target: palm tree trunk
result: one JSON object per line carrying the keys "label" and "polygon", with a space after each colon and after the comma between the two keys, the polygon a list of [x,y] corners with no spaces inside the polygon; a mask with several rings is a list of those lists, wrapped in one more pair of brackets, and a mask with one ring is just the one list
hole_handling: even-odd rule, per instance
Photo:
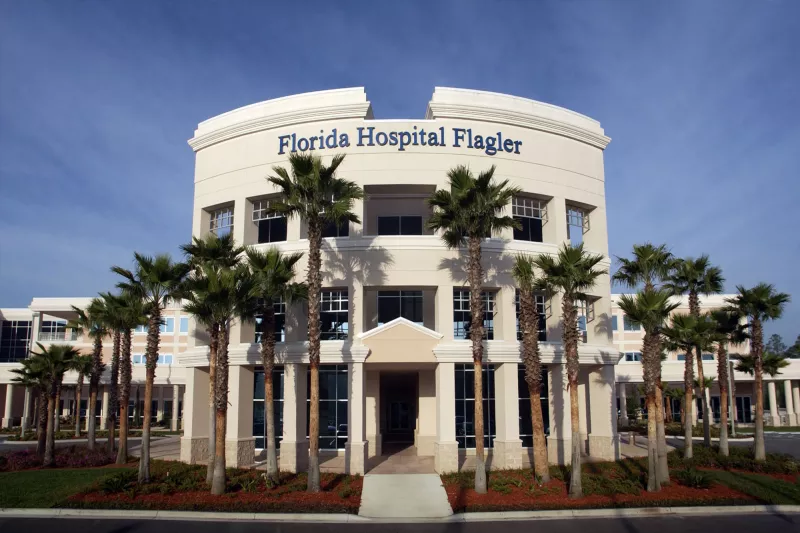
{"label": "palm tree trunk", "polygon": [[[648,447],[648,478],[647,491],[656,492],[660,490],[663,471],[660,464],[661,444],[659,437],[659,417],[664,415],[657,402],[661,398],[660,390],[660,357],[658,347],[658,337],[652,330],[646,329],[643,342],[642,357],[643,376],[645,392],[645,403],[647,411]],[[663,429],[663,417],[660,425]]]}
{"label": "palm tree trunk", "polygon": [[80,427],[81,417],[80,411],[81,411],[80,405],[81,401],[83,384],[84,377],[83,373],[79,373],[78,375],[75,396],[76,409],[75,412],[75,437],[81,437],[81,431]]}
{"label": "palm tree trunk", "polygon": [[762,461],[766,460],[766,456],[764,436],[764,410],[763,387],[763,333],[761,319],[754,317],[752,319],[752,329],[751,352],[754,362],[755,390],[756,401],[755,426],[754,453],[756,461]]}
{"label": "palm tree trunk", "polygon": [[60,407],[61,403],[61,385],[58,385],[57,387],[55,399],[54,423],[54,432],[57,433],[60,431],[60,421],[61,411]]}
{"label": "palm tree trunk", "polygon": [[228,398],[228,360],[229,324],[221,324],[219,335],[218,359],[216,381],[216,431],[215,435],[216,441],[214,463],[215,461],[211,492],[215,495],[220,495],[225,492],[226,482],[226,429]]}
{"label": "palm tree trunk", "polygon": [[55,451],[55,434],[54,429],[55,401],[54,390],[52,394],[48,395],[47,406],[46,442],[44,454],[43,466],[47,467],[51,467],[55,466],[55,459],[54,455]]}
{"label": "palm tree trunk", "polygon": [[107,417],[108,434],[107,447],[109,454],[113,453],[115,449],[115,435],[117,411],[119,406],[118,389],[119,365],[120,360],[121,338],[121,333],[119,329],[116,329],[113,334],[113,343],[112,360],[110,380],[109,403]]}
{"label": "palm tree trunk", "polygon": [[120,419],[119,442],[116,464],[127,464],[128,448],[128,413],[130,393],[131,377],[131,333],[130,329],[126,329],[122,338],[122,345],[120,367]]}
{"label": "palm tree trunk", "polygon": [[718,367],[718,374],[720,394],[720,434],[719,443],[720,455],[729,456],[728,433],[727,429],[728,419],[728,368],[726,348],[724,342],[719,342],[717,351]]}
{"label": "palm tree trunk", "polygon": [[647,492],[657,492],[661,489],[659,465],[659,449],[657,426],[657,420],[659,411],[656,402],[655,393],[646,395],[646,401],[648,413],[648,419],[647,423],[648,431],[648,475]]}
{"label": "palm tree trunk", "polygon": [[209,426],[208,451],[206,483],[211,484],[213,480],[215,466],[216,446],[216,410],[215,406],[217,365],[218,365],[219,341],[219,333],[220,329],[218,324],[214,323],[208,328],[209,338]]}
{"label": "palm tree trunk", "polygon": [[[669,475],[668,456],[665,432],[665,414],[663,392],[659,376],[659,382],[655,388],[655,404],[657,417],[656,422],[657,445],[658,465],[659,481],[661,485],[669,484]],[[660,371],[660,360],[658,363]]]}
{"label": "palm tree trunk", "polygon": [[533,437],[533,464],[535,476],[538,482],[545,483],[550,481],[548,460],[541,402],[541,376],[542,372],[538,341],[538,314],[535,308],[535,302],[533,294],[529,289],[520,290],[520,325],[523,334],[522,341],[522,356],[525,367],[525,380],[528,387],[530,400]]}
{"label": "palm tree trunk", "polygon": [[96,426],[96,419],[95,410],[97,395],[97,387],[90,383],[90,391],[87,412],[87,421],[88,425],[87,438],[87,448],[90,450],[94,450],[95,446]]}
{"label": "palm tree trunk", "polygon": [[471,319],[470,334],[473,359],[474,381],[474,416],[475,450],[475,492],[482,494],[487,492],[487,484],[484,445],[484,424],[482,374],[483,344],[484,330],[483,324],[485,311],[483,304],[482,293],[483,274],[481,263],[481,238],[471,235],[468,242],[469,256],[468,272],[470,289],[470,311]]}
{"label": "palm tree trunk", "polygon": [[47,391],[43,389],[39,391],[37,414],[38,418],[37,423],[37,457],[43,460],[45,452],[47,437],[48,403],[49,401]]}
{"label": "palm tree trunk", "polygon": [[321,232],[320,221],[316,218],[307,219],[309,238],[308,283],[308,329],[310,373],[310,388],[309,447],[309,458],[307,488],[309,492],[320,492],[319,445],[319,380],[320,346],[321,333],[320,327],[321,257]]}
{"label": "palm tree trunk", "polygon": [[151,418],[150,414],[156,366],[157,362],[160,338],[160,317],[161,309],[157,306],[153,306],[148,322],[148,329],[146,359],[145,403],[145,411],[143,420],[138,478],[138,483],[146,483],[150,481],[150,436]]}
{"label": "palm tree trunk", "polygon": [[90,402],[87,410],[88,422],[88,439],[87,448],[93,451],[95,447],[96,431],[96,402],[102,369],[102,337],[96,334],[93,341],[92,366],[92,371],[90,377]]}
{"label": "palm tree trunk", "polygon": [[685,442],[684,453],[684,458],[688,459],[693,457],[693,445],[692,438],[693,434],[692,409],[693,385],[694,378],[693,373],[692,350],[688,349],[685,356],[684,385],[684,399],[683,414]]}
{"label": "palm tree trunk", "polygon": [[266,426],[267,472],[268,477],[274,484],[279,482],[279,474],[277,461],[275,420],[273,407],[274,395],[273,373],[275,361],[275,324],[274,309],[272,301],[265,301],[262,319],[261,354],[264,371],[265,397],[264,403]]}
{"label": "palm tree trunk", "polygon": [[[710,448],[711,444],[710,427],[710,416],[708,403],[705,391],[704,371],[702,364],[702,351],[699,345],[695,347],[697,359],[697,376],[700,386],[701,403],[703,407],[703,421],[704,445]],[[690,315],[699,320],[700,316],[699,298],[696,291],[690,291],[688,300],[689,300]]]}
{"label": "palm tree trunk", "polygon": [[562,299],[562,314],[564,322],[563,343],[566,356],[566,366],[570,396],[571,431],[572,442],[571,473],[569,489],[569,498],[574,499],[582,497],[581,468],[581,457],[583,449],[579,423],[580,417],[578,391],[578,385],[579,363],[577,349],[578,336],[577,323],[577,312],[574,305],[574,295],[564,293]]}

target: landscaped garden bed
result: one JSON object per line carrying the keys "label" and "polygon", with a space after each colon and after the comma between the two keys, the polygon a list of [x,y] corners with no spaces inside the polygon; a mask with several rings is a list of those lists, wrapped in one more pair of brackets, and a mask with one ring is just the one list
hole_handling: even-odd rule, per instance
{"label": "landscaped garden bed", "polygon": [[452,508],[456,512],[633,507],[757,504],[800,504],[800,485],[797,481],[798,463],[790,456],[770,455],[766,462],[754,462],[751,451],[743,449],[732,450],[729,458],[719,456],[716,451],[695,445],[695,459],[683,460],[680,452],[670,453],[671,483],[655,493],[646,492],[646,464],[644,459],[628,459],[616,462],[587,463],[582,466],[582,481],[584,497],[577,499],[568,499],[569,467],[551,467],[551,481],[545,484],[536,483],[531,470],[489,471],[487,494],[478,494],[473,490],[474,474],[470,472],[443,475],[442,480]]}
{"label": "landscaped garden bed", "polygon": [[[5,440],[9,442],[28,442],[37,440],[36,432],[32,430],[21,436],[17,430]],[[85,440],[88,438],[86,433],[82,432],[80,436],[75,435],[74,429],[70,430],[62,430],[55,433],[55,440],[74,440],[78,439]],[[183,431],[173,431],[155,428],[151,432],[151,438],[155,438],[167,435],[181,435]],[[107,439],[108,435],[108,430],[97,430],[94,435],[98,439]],[[129,430],[129,437],[133,438],[137,438],[141,437],[141,430],[135,429]],[[119,437],[117,432],[117,439]]]}
{"label": "landscaped garden bed", "polygon": [[[625,426],[620,426],[618,429],[619,434],[634,433],[641,436],[647,436],[647,427],[646,422],[636,422]],[[685,437],[685,432],[684,427],[679,423],[673,422],[665,424],[665,435],[669,437]],[[729,429],[727,438],[732,439],[753,438],[752,428],[745,428],[738,430],[735,438],[730,433]],[[704,430],[702,424],[692,427],[692,436],[699,438],[704,437]],[[720,430],[718,426],[710,426],[710,437],[716,439],[720,437]]]}
{"label": "landscaped garden bed", "polygon": [[[105,466],[114,463],[116,459],[116,452],[108,453],[106,447],[102,444],[97,446],[94,451],[90,451],[84,446],[57,447],[54,452],[55,458],[55,468],[76,468]],[[17,451],[7,452],[0,455],[0,472],[15,472],[23,470],[42,468],[42,461],[36,454],[35,449],[24,449]]]}

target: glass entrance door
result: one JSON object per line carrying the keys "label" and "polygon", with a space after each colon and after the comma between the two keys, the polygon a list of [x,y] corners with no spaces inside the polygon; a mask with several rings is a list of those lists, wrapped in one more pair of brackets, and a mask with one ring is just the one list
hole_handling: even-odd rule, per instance
{"label": "glass entrance door", "polygon": [[751,408],[751,398],[748,396],[736,396],[736,418],[737,422],[744,423],[752,423]]}

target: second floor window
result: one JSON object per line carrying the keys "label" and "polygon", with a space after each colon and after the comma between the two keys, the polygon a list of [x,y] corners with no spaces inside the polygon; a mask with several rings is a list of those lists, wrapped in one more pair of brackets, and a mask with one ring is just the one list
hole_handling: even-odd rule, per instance
{"label": "second floor window", "polygon": [[39,339],[42,340],[67,340],[66,328],[67,322],[62,320],[58,320],[56,321],[42,321],[40,330]]}
{"label": "second floor window", "polygon": [[[285,303],[282,299],[273,303],[274,321],[274,334],[275,342],[278,343],[285,342],[286,307]],[[254,343],[261,343],[263,332],[263,315],[259,313],[255,315],[255,334]]]}
{"label": "second floor window", "polygon": [[219,237],[223,237],[233,232],[233,214],[234,212],[232,207],[221,208],[210,213],[210,231]]}
{"label": "second floor window", "polygon": [[160,333],[174,333],[175,320],[174,317],[169,317],[165,318],[162,318],[162,323],[160,326]]}
{"label": "second floor window", "polygon": [[402,317],[412,322],[423,325],[423,294],[421,290],[401,291],[397,291],[382,291],[378,292],[378,325],[381,325],[397,318]]}
{"label": "second floor window", "polygon": [[32,321],[2,321],[0,328],[0,362],[14,362],[26,358],[28,355],[32,325]]}
{"label": "second floor window", "polygon": [[631,320],[626,316],[624,316],[623,321],[623,326],[625,331],[640,331],[640,324],[637,323]]}
{"label": "second floor window", "polygon": [[[469,339],[469,332],[471,324],[470,301],[470,291],[463,289],[454,289],[454,297],[453,301],[454,311],[454,315],[453,322],[455,339]],[[494,340],[493,332],[495,308],[495,296],[494,292],[482,291],[482,300],[484,311],[484,333],[483,338],[486,340]]]}
{"label": "second floor window", "polygon": [[583,242],[583,234],[587,232],[589,228],[589,221],[588,212],[584,209],[577,207],[567,205],[567,223],[568,237],[573,246],[577,246]]}
{"label": "second floor window", "polygon": [[[535,294],[534,296],[536,309],[538,314],[538,339],[541,343],[547,340],[545,301],[544,295],[540,294]],[[520,292],[517,288],[515,295],[516,321],[517,340],[522,340],[522,332],[520,326],[520,317],[521,313],[520,304]]]}
{"label": "second floor window", "polygon": [[512,199],[512,215],[515,221],[521,224],[521,229],[514,229],[514,239],[519,240],[535,242],[543,242],[543,223],[546,218],[546,201],[532,198],[517,196]]}
{"label": "second floor window", "polygon": [[345,340],[348,338],[349,326],[349,307],[348,294],[347,290],[323,290],[321,294],[320,310],[321,324],[321,340]]}
{"label": "second floor window", "polygon": [[422,235],[423,229],[422,216],[378,216],[378,235]]}
{"label": "second floor window", "polygon": [[287,220],[285,216],[273,213],[269,213],[269,200],[258,200],[253,202],[253,222],[258,226],[258,243],[266,243],[286,241],[287,237]]}
{"label": "second floor window", "polygon": [[641,356],[642,356],[641,352],[625,352],[624,354],[626,363],[627,362],[641,362]]}

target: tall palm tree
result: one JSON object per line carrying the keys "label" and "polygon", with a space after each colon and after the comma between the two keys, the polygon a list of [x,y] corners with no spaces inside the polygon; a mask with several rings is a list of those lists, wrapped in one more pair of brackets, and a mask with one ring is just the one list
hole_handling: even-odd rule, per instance
{"label": "tall palm tree", "polygon": [[719,443],[721,455],[729,456],[728,433],[727,429],[729,404],[728,397],[728,380],[729,376],[728,361],[728,345],[742,343],[746,337],[738,315],[726,309],[718,309],[711,312],[711,316],[714,324],[713,340],[717,348],[718,375],[720,394],[720,438]]}
{"label": "tall palm tree", "polygon": [[484,450],[484,426],[482,374],[484,328],[483,324],[485,312],[482,295],[482,286],[484,282],[484,274],[481,262],[481,244],[484,239],[503,229],[519,227],[519,223],[509,216],[503,214],[514,196],[520,192],[519,188],[509,186],[508,180],[494,181],[494,166],[475,177],[467,166],[457,166],[448,172],[449,189],[436,190],[427,201],[433,212],[428,222],[428,228],[434,231],[442,231],[442,239],[449,248],[455,249],[466,246],[468,255],[468,280],[470,291],[470,308],[471,322],[469,332],[472,347],[475,395],[475,417],[476,453],[475,490],[480,493],[487,492]]}
{"label": "tall palm tree", "polygon": [[132,343],[132,330],[136,327],[147,323],[142,299],[136,295],[122,290],[121,296],[121,305],[116,308],[122,335],[119,365],[119,441],[116,464],[126,464],[128,456],[128,428],[129,418],[128,414],[132,373],[131,349]]}
{"label": "tall palm tree", "polygon": [[320,157],[304,153],[289,154],[290,170],[277,166],[272,168],[276,175],[267,179],[281,191],[279,199],[270,203],[270,211],[289,217],[297,217],[307,225],[309,245],[307,284],[308,288],[308,330],[310,377],[309,456],[308,492],[320,492],[319,454],[319,374],[321,333],[320,329],[321,261],[322,231],[327,224],[360,223],[360,218],[352,211],[355,200],[363,198],[363,190],[356,183],[336,177],[337,170],[344,160],[344,155],[333,156],[330,164],[326,166]]}
{"label": "tall palm tree", "polygon": [[205,272],[210,269],[216,271],[234,268],[240,261],[239,256],[243,249],[235,244],[232,234],[228,234],[221,237],[211,233],[201,238],[193,237],[192,242],[181,246],[191,268],[191,277],[187,280],[189,284],[189,309],[184,310],[195,316],[196,320],[205,326],[209,339],[209,419],[208,460],[206,482],[212,484],[215,462],[212,458],[216,456],[216,411],[215,407],[217,358],[220,324],[213,319],[213,295],[208,294],[209,286]]}
{"label": "tall palm tree", "polygon": [[295,276],[295,267],[302,257],[302,253],[285,255],[277,248],[271,247],[264,252],[254,248],[247,248],[246,252],[252,285],[252,298],[256,300],[261,322],[260,352],[264,371],[267,465],[267,476],[276,484],[279,480],[276,445],[276,432],[273,405],[274,396],[273,373],[275,362],[275,345],[276,341],[274,304],[281,302],[288,304],[307,295],[307,287],[303,284],[291,283]]}
{"label": "tall palm tree", "polygon": [[96,406],[101,376],[105,368],[102,357],[103,339],[108,334],[107,321],[107,311],[103,301],[98,298],[93,298],[85,310],[72,306],[73,310],[78,317],[68,323],[68,327],[80,330],[93,340],[92,357],[93,364],[89,376],[89,397],[87,408],[88,431],[87,436],[87,446],[88,450],[94,450],[96,442]]}
{"label": "tall palm tree", "polygon": [[663,406],[658,406],[662,396],[656,393],[660,388],[661,350],[661,331],[670,314],[679,305],[670,301],[671,292],[661,289],[644,289],[635,296],[623,295],[618,304],[629,319],[643,327],[645,332],[642,354],[642,360],[646,402],[648,413],[648,491],[653,492],[660,490],[662,483],[669,483],[668,469],[665,478],[660,463],[657,426],[657,420],[663,421]]}
{"label": "tall palm tree", "polygon": [[[112,271],[124,278],[116,287],[141,299],[148,318],[148,327],[146,357],[146,375],[144,405],[149,407],[152,403],[153,385],[159,350],[161,317],[164,309],[168,303],[180,295],[183,282],[190,268],[186,263],[173,262],[169,255],[165,254],[152,257],[134,252],[134,269],[130,270],[117,266],[112,267]],[[150,435],[151,417],[147,415],[143,419],[141,451],[138,478],[139,483],[150,482]]]}
{"label": "tall palm tree", "polygon": [[548,287],[562,295],[563,345],[565,354],[570,396],[570,405],[572,440],[571,476],[569,494],[570,499],[582,497],[581,474],[581,458],[582,442],[579,423],[580,415],[578,396],[578,377],[579,369],[578,346],[578,313],[575,303],[579,301],[588,301],[587,291],[591,290],[601,276],[607,274],[607,270],[597,268],[603,259],[601,255],[591,254],[585,251],[583,244],[573,247],[565,244],[560,247],[556,256],[544,254],[537,256],[534,262],[541,271]]}
{"label": "tall palm tree", "polygon": [[[43,461],[46,443],[47,401],[47,378],[44,367],[40,358],[29,357],[20,361],[20,367],[11,369],[12,373],[16,374],[12,381],[32,390],[34,398],[37,398],[37,443],[36,454],[39,459]],[[26,437],[23,433],[22,438]]]}
{"label": "tall palm tree", "polygon": [[[669,278],[675,266],[676,261],[673,255],[664,244],[656,245],[647,243],[633,246],[633,259],[617,257],[620,265],[611,280],[633,289],[641,285],[645,291],[652,291],[663,282]],[[656,427],[658,450],[658,460],[661,482],[665,483],[669,481],[669,474],[664,416],[663,387],[661,380],[661,364],[657,369],[656,382],[656,407],[659,412],[656,421]],[[656,339],[658,344],[654,349],[660,353],[661,336],[657,334]]]}
{"label": "tall palm tree", "polygon": [[75,391],[75,436],[80,438],[81,434],[80,426],[81,427],[80,405],[82,397],[82,392],[85,376],[90,375],[93,364],[93,359],[91,355],[81,355],[73,358],[71,366],[71,370],[75,371],[78,375]]}
{"label": "tall palm tree", "polygon": [[790,298],[789,294],[777,292],[772,284],[760,283],[749,289],[741,285],[737,286],[737,293],[735,297],[726,299],[730,310],[734,312],[739,316],[747,319],[749,323],[750,353],[753,363],[755,379],[756,409],[755,434],[755,460],[765,460],[766,456],[763,428],[764,403],[763,398],[763,370],[764,356],[763,325],[764,321],[779,319],[783,313],[784,309]]}
{"label": "tall palm tree", "polygon": [[528,389],[530,398],[533,439],[533,452],[534,472],[538,480],[544,483],[550,481],[548,460],[540,395],[542,380],[542,373],[539,343],[539,314],[536,308],[534,291],[542,289],[542,283],[537,279],[533,259],[529,256],[518,254],[515,259],[512,274],[517,283],[519,289],[520,321],[520,329],[522,333],[522,357],[525,369],[525,379]]}
{"label": "tall palm tree", "polygon": [[[676,294],[688,294],[689,306],[689,311],[692,316],[699,318],[701,314],[699,300],[701,294],[706,296],[723,292],[724,279],[721,268],[711,265],[709,255],[703,255],[698,258],[687,258],[678,260],[675,264],[667,286]],[[701,383],[704,383],[704,370],[702,364],[702,347],[698,344],[695,348],[697,364],[697,375]],[[711,446],[710,425],[709,417],[703,416],[704,444],[707,448]],[[701,387],[700,394],[704,413],[708,413],[709,407],[705,388]]]}
{"label": "tall palm tree", "polygon": [[125,305],[124,296],[108,293],[99,293],[104,303],[107,328],[112,336],[112,354],[109,389],[109,403],[106,417],[108,432],[107,448],[109,453],[113,453],[115,449],[115,441],[117,414],[119,406],[119,385],[118,387],[121,349],[121,341],[126,323],[121,310]]}

